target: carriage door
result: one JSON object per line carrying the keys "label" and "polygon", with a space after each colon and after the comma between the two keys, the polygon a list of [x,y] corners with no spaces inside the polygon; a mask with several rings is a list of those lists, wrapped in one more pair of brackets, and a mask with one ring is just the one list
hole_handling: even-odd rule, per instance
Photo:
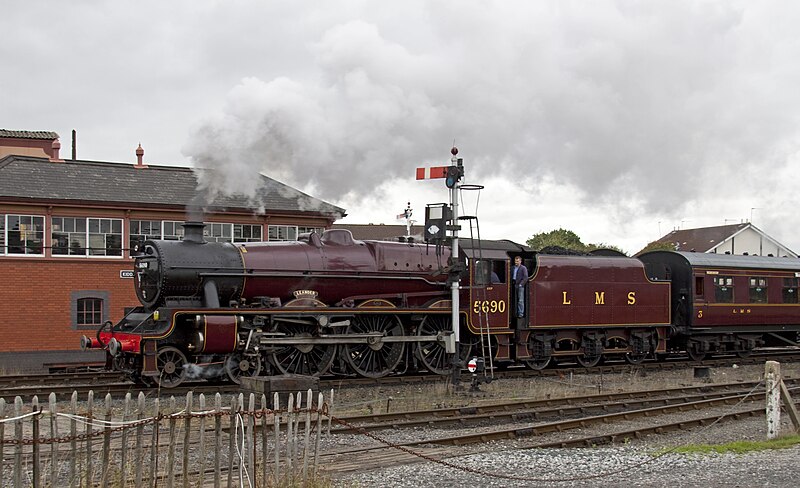
{"label": "carriage door", "polygon": [[510,310],[508,299],[509,295],[509,284],[506,261],[502,260],[482,259],[476,259],[472,268],[472,282],[474,286],[470,288],[470,317],[472,326],[476,329],[487,328],[507,328]]}

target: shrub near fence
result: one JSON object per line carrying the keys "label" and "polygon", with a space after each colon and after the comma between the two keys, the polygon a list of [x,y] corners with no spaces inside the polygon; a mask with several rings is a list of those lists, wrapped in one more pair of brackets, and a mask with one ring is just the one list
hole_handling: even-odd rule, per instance
{"label": "shrub near fence", "polygon": [[269,486],[287,478],[302,482],[316,475],[322,424],[326,418],[329,426],[328,406],[320,393],[315,400],[310,389],[305,395],[305,408],[302,394],[290,395],[286,408],[281,408],[277,393],[273,400],[274,409],[267,408],[267,398],[262,395],[257,406],[255,394],[238,394],[225,399],[218,393],[213,398],[213,405],[208,405],[204,395],[200,394],[196,405],[192,392],[188,393],[184,404],[171,397],[167,403],[158,398],[148,399],[141,392],[135,402],[129,392],[122,401],[114,402],[110,394],[99,404],[90,391],[85,402],[79,402],[76,391],[67,405],[57,403],[55,394],[51,394],[47,405],[40,405],[36,396],[27,407],[18,396],[12,406],[0,398],[0,431],[2,471],[0,486],[19,488],[25,487],[164,486]]}

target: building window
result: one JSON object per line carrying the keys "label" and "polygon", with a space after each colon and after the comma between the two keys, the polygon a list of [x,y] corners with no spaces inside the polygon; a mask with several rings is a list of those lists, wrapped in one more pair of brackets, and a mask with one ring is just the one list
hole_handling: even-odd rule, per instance
{"label": "building window", "polygon": [[77,305],[77,313],[76,322],[78,326],[99,326],[102,322],[102,316],[103,300],[98,298],[83,298],[78,300]]}
{"label": "building window", "polygon": [[207,223],[203,231],[204,240],[208,242],[232,242],[232,224],[228,223]]}
{"label": "building window", "polygon": [[749,297],[750,303],[767,303],[767,279],[763,277],[749,277]]}
{"label": "building window", "polygon": [[262,241],[262,225],[242,224],[233,224],[233,242],[257,242]]}
{"label": "building window", "polygon": [[139,252],[142,245],[148,239],[162,239],[162,223],[158,220],[130,220],[130,228],[129,247],[131,254],[135,254]]}
{"label": "building window", "polygon": [[293,241],[297,240],[298,230],[297,226],[277,225],[270,225],[268,228],[268,241]]}
{"label": "building window", "polygon": [[316,232],[316,233],[321,235],[324,229],[320,227],[307,227],[299,226],[298,229],[298,235],[306,233]]}
{"label": "building window", "polygon": [[798,303],[798,278],[794,277],[795,278],[783,278],[783,289],[782,293],[783,299],[783,303]]}
{"label": "building window", "polygon": [[52,239],[53,243],[52,250],[53,255],[90,256],[122,256],[122,219],[97,218],[52,217]]}
{"label": "building window", "polygon": [[80,330],[95,330],[109,318],[109,295],[107,291],[99,290],[83,290],[71,292],[71,312],[73,328]]}
{"label": "building window", "polygon": [[733,277],[727,276],[719,276],[714,278],[715,292],[715,298],[717,303],[733,303],[734,297]]}
{"label": "building window", "polygon": [[1,254],[12,255],[43,255],[44,229],[44,216],[39,216],[6,214],[0,214],[0,242],[3,246]]}
{"label": "building window", "polygon": [[184,236],[184,230],[183,226],[184,222],[180,221],[163,221],[163,239],[168,240],[182,240]]}

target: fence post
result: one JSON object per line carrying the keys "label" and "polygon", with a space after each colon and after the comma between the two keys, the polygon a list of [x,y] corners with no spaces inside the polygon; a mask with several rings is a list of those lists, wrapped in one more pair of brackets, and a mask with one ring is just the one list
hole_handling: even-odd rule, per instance
{"label": "fence post", "polygon": [[274,480],[275,485],[279,485],[280,474],[280,442],[280,398],[278,393],[276,392],[273,397],[274,426],[275,446],[275,457]]}
{"label": "fence post", "polygon": [[287,476],[292,475],[293,471],[293,451],[292,447],[293,435],[293,420],[294,398],[294,394],[290,393],[288,398],[287,411],[287,426],[286,449],[286,460]]}
{"label": "fence post", "polygon": [[323,394],[319,393],[318,397],[316,417],[316,437],[314,443],[314,452],[313,471],[313,475],[315,478],[317,474],[319,455],[319,444],[321,435],[322,421],[322,416],[321,416],[324,403],[323,400]]}
{"label": "fence post", "polygon": [[228,458],[228,473],[227,486],[229,487],[233,486],[233,476],[234,460],[236,452],[235,445],[235,440],[237,435],[236,428],[236,424],[238,408],[238,399],[236,395],[233,395],[231,399],[230,415],[229,420],[229,435]]}
{"label": "fence post", "polygon": [[87,482],[87,487],[92,485],[93,456],[92,451],[93,438],[92,440],[93,428],[92,424],[93,420],[94,392],[95,391],[91,390],[88,392],[87,403],[87,419],[85,431],[86,431],[86,463],[85,468],[86,472],[85,474]]}
{"label": "fence post", "polygon": [[248,484],[254,486],[258,486],[256,472],[256,452],[257,454],[255,439],[255,419],[254,415],[255,407],[255,394],[250,392],[249,397],[246,417],[242,420],[246,421],[245,438],[242,445],[249,446],[243,450],[244,461],[246,468],[246,475],[251,479]]}
{"label": "fence post", "polygon": [[186,403],[184,427],[183,457],[182,461],[183,471],[182,475],[183,477],[183,488],[189,488],[189,457],[191,426],[193,402],[193,395],[192,391],[188,391],[186,397]]}
{"label": "fence post", "polygon": [[261,409],[263,413],[261,425],[262,439],[262,474],[263,486],[268,486],[268,472],[267,468],[268,460],[268,446],[267,417],[268,407],[266,395],[262,393],[261,398]]}
{"label": "fence post", "polygon": [[105,414],[104,418],[106,423],[104,429],[102,458],[103,466],[101,467],[102,485],[105,488],[109,486],[109,479],[111,471],[111,449],[110,445],[111,435],[112,405],[112,398],[110,393],[108,393],[105,398]]}
{"label": "fence post", "polygon": [[34,396],[32,400],[32,416],[31,414],[33,443],[32,446],[32,484],[33,488],[41,488],[40,477],[41,468],[40,464],[41,460],[39,439],[40,435],[40,414],[41,410],[39,406],[38,396]]}
{"label": "fence post", "polygon": [[[58,437],[57,399],[55,393],[50,393],[49,398],[50,424],[50,436],[53,440]],[[51,442],[51,470],[50,479],[51,477],[50,486],[57,486],[58,461],[57,442]]]}
{"label": "fence post", "polygon": [[329,405],[328,412],[327,435],[330,436],[331,434],[331,423],[333,414],[334,400],[334,389],[330,389]]}
{"label": "fence post", "polygon": [[175,469],[176,419],[175,415],[176,409],[176,397],[170,396],[168,428],[169,430],[169,439],[167,465],[167,488],[174,488]]}
{"label": "fence post", "polygon": [[780,413],[781,408],[780,401],[780,363],[773,361],[767,361],[765,368],[766,400],[767,439],[774,439],[779,435],[780,425]]}
{"label": "fence post", "polygon": [[128,428],[127,424],[130,420],[131,416],[131,410],[132,396],[130,392],[127,392],[124,399],[124,404],[122,420],[123,424],[121,435],[120,469],[118,480],[121,486],[126,486],[127,478],[126,473],[128,469],[127,455],[128,447]]}
{"label": "fence post", "polygon": [[137,400],[137,414],[136,418],[139,423],[136,430],[135,453],[135,486],[142,486],[142,466],[144,458],[143,451],[143,439],[144,425],[141,423],[144,417],[145,409],[145,398],[144,393],[140,391]]}
{"label": "fence post", "polygon": [[22,488],[22,462],[23,420],[21,419],[23,408],[23,402],[21,397],[15,396],[14,415],[17,419],[15,422],[15,436],[17,440],[17,444],[15,446],[15,457],[14,480],[14,484],[15,488]]}
{"label": "fence post", "polygon": [[71,396],[70,409],[71,416],[70,425],[70,448],[71,446],[70,452],[74,454],[69,457],[69,470],[70,488],[74,488],[76,484],[80,485],[80,476],[78,472],[80,459],[78,455],[77,444],[77,420],[75,417],[78,412],[77,402],[78,400],[78,392],[74,390]]}
{"label": "fence post", "polygon": [[[0,466],[6,466],[5,451],[5,444],[1,442],[5,440],[5,422],[0,422]],[[6,402],[4,398],[0,398],[0,420],[5,420],[5,410]]]}
{"label": "fence post", "polygon": [[305,423],[304,429],[303,464],[303,484],[307,483],[309,448],[309,444],[311,417],[311,411],[313,403],[313,399],[312,390],[308,388],[306,402],[306,413],[304,421]]}
{"label": "fence post", "polygon": [[206,426],[206,402],[205,395],[201,393],[199,397],[199,407],[201,414],[199,422],[200,423],[199,434],[200,456],[200,460],[199,479],[197,485],[198,487],[202,488],[204,484],[204,478],[206,462],[205,430]]}
{"label": "fence post", "polygon": [[152,435],[150,451],[149,481],[149,485],[153,487],[157,486],[158,466],[158,446],[160,426],[160,398],[156,397],[154,400],[154,415]]}
{"label": "fence post", "polygon": [[215,454],[214,487],[219,488],[221,481],[221,429],[222,419],[221,415],[222,409],[222,399],[220,393],[215,393]]}

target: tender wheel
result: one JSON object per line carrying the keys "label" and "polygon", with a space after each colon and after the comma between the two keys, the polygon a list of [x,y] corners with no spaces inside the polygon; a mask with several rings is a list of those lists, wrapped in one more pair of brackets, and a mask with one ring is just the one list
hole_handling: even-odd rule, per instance
{"label": "tender wheel", "polygon": [[690,359],[696,361],[702,361],[706,356],[706,352],[700,350],[699,343],[689,343],[687,346],[687,353]]}
{"label": "tender wheel", "polygon": [[542,370],[546,368],[550,364],[552,357],[548,356],[549,357],[538,359],[532,359],[524,361],[525,365],[531,369],[536,370]]}
{"label": "tender wheel", "polygon": [[[418,342],[415,348],[415,354],[427,370],[440,375],[449,374],[452,370],[452,357],[446,353],[443,343],[435,341]],[[432,315],[425,318],[416,331],[418,336],[434,336],[444,331],[451,331],[452,329],[450,317]],[[479,343],[479,338],[462,330],[459,345],[459,356],[462,363],[466,361]]]}
{"label": "tender wheel", "polygon": [[579,365],[585,368],[591,368],[596,366],[600,363],[601,355],[593,356],[580,355],[575,357],[576,360]]}
{"label": "tender wheel", "polygon": [[[370,343],[345,344],[342,351],[345,360],[352,369],[358,374],[365,377],[374,378],[385,376],[395,370],[402,359],[405,347],[403,342],[395,342],[391,343],[377,341]],[[402,324],[397,316],[383,315],[360,315],[353,318],[346,333],[350,334],[380,333],[383,337],[403,336],[404,332]]]}
{"label": "tender wheel", "polygon": [[160,349],[157,354],[156,362],[159,375],[155,379],[159,386],[166,388],[171,388],[180,385],[186,377],[186,366],[188,362],[186,357],[182,351],[172,346],[168,346]]}
{"label": "tender wheel", "polygon": [[625,354],[625,360],[629,363],[634,365],[638,365],[644,362],[648,354],[646,353],[635,353],[629,352]]}
{"label": "tender wheel", "polygon": [[[280,348],[271,354],[270,361],[281,374],[295,374],[311,376],[319,376],[326,373],[330,368],[336,356],[337,346],[330,344],[297,344]],[[315,336],[316,327],[311,325],[278,325],[277,331],[283,333],[288,337],[310,338]]]}
{"label": "tender wheel", "polygon": [[261,371],[261,362],[258,356],[245,356],[239,353],[233,353],[227,357],[224,365],[226,374],[230,380],[237,384],[241,384],[241,378],[258,376]]}
{"label": "tender wheel", "polygon": [[752,355],[753,351],[752,349],[744,349],[746,350],[742,350],[736,351],[736,355],[740,358],[744,359],[749,357]]}

